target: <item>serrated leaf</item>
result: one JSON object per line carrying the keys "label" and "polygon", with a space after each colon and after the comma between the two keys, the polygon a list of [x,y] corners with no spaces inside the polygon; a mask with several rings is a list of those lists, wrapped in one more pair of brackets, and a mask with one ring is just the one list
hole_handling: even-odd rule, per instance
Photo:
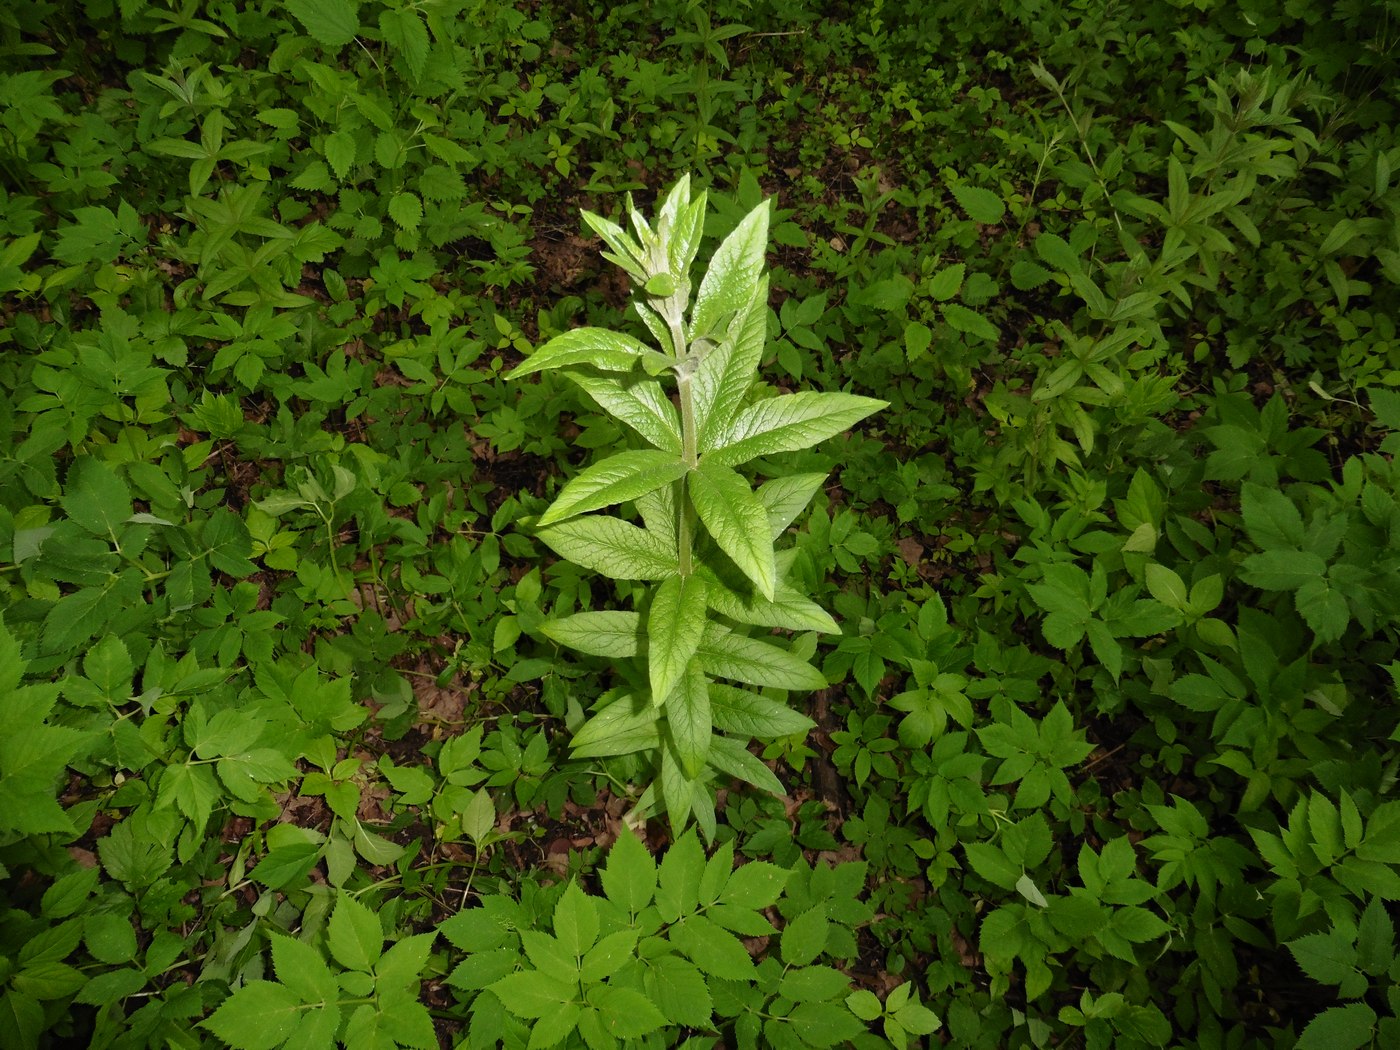
{"label": "serrated leaf", "polygon": [[339,130],[325,137],[321,150],[338,181],[344,182],[355,161],[357,150],[357,144],[354,134],[347,130]]}
{"label": "serrated leaf", "polygon": [[[705,627],[708,589],[704,580],[692,574],[686,577],[670,577],[658,587],[648,614],[647,643],[648,672],[653,704],[659,706],[666,702],[687,670],[700,645]],[[708,722],[708,702],[705,706]],[[696,775],[699,766],[690,775]]]}
{"label": "serrated leaf", "polygon": [[293,1035],[301,1019],[302,1006],[294,992],[284,986],[266,981],[251,981],[235,991],[212,1015],[200,1023],[236,1050],[274,1050]]}
{"label": "serrated leaf", "polygon": [[835,969],[825,966],[807,966],[789,970],[782,978],[779,985],[779,994],[796,1002],[808,1002],[834,999],[848,992],[850,987],[850,978]]}
{"label": "serrated leaf", "polygon": [[614,579],[658,580],[674,575],[678,570],[678,562],[673,539],[663,537],[616,518],[601,516],[588,516],[551,525],[537,531],[537,536],[565,559]]}
{"label": "serrated leaf", "polygon": [[760,456],[807,449],[849,428],[857,422],[887,406],[887,402],[850,394],[805,392],[767,399],[739,410],[729,425],[715,434],[710,444],[701,446],[702,468],[706,465],[734,466]]}
{"label": "serrated leaf", "polygon": [[119,528],[133,513],[130,491],[125,483],[105,463],[90,457],[82,457],[74,462],[67,475],[62,503],[68,517],[93,535],[105,538],[115,538]]}
{"label": "serrated leaf", "polygon": [[943,317],[950,327],[960,332],[993,342],[999,341],[1000,332],[994,325],[979,313],[959,303],[945,303],[940,308]]}
{"label": "serrated leaf", "polygon": [[638,613],[624,611],[589,611],[543,622],[538,629],[553,641],[589,655],[616,658],[627,658],[636,656],[640,649],[641,619]]}
{"label": "serrated leaf", "polygon": [[677,687],[669,694],[665,704],[668,727],[672,744],[687,776],[694,780],[704,767],[711,742],[712,726],[707,681],[698,659],[692,658]]}
{"label": "serrated leaf", "polygon": [[674,406],[666,396],[659,382],[653,379],[640,377],[597,376],[570,371],[565,375],[583,390],[610,415],[631,428],[654,447],[676,455],[680,454],[682,446],[679,417]]}
{"label": "serrated leaf", "polygon": [[737,868],[732,872],[719,897],[720,903],[758,910],[770,907],[777,902],[792,875],[791,870],[764,861],[752,861]]}
{"label": "serrated leaf", "polygon": [[1362,1003],[1354,1003],[1343,1006],[1331,1007],[1313,1019],[1303,1031],[1295,1045],[1295,1050],[1356,1050],[1371,1043],[1377,1021],[1377,1015],[1371,1007]]}
{"label": "serrated leaf", "polygon": [[609,853],[607,863],[601,874],[603,889],[609,899],[635,916],[652,902],[657,883],[656,861],[638,838],[623,828]]}
{"label": "serrated leaf", "polygon": [[653,749],[660,744],[660,710],[647,701],[629,694],[603,708],[575,733],[570,746],[576,758],[605,757]]}
{"label": "serrated leaf", "polygon": [[1053,273],[1044,267],[1030,259],[1020,258],[1013,263],[1010,272],[1010,277],[1013,285],[1020,291],[1031,291],[1043,285],[1053,277]]}
{"label": "serrated leaf", "polygon": [[755,693],[719,683],[710,683],[710,700],[712,719],[716,727],[740,737],[764,740],[807,733],[816,725],[811,719],[786,705]]}
{"label": "serrated leaf", "polygon": [[710,766],[717,770],[760,789],[781,797],[784,793],[784,787],[772,770],[752,754],[739,741],[726,737],[716,736],[711,739],[707,760]]}
{"label": "serrated leaf", "polygon": [[966,271],[965,263],[958,263],[943,269],[929,282],[928,291],[930,297],[937,301],[946,301],[955,297],[961,289]]}
{"label": "serrated leaf", "polygon": [[725,466],[712,464],[708,457],[687,477],[691,500],[700,519],[715,542],[764,596],[772,601],[776,582],[776,562],[766,511],[742,476]]}
{"label": "serrated leaf", "polygon": [[337,49],[351,42],[360,31],[357,0],[286,0],[286,8],[302,24],[308,35],[329,48]]}
{"label": "serrated leaf", "polygon": [[807,507],[828,476],[820,473],[804,473],[790,475],[770,480],[759,486],[755,493],[768,513],[773,539],[777,539]]}
{"label": "serrated leaf", "polygon": [[764,201],[749,212],[726,238],[715,252],[699,287],[691,317],[691,338],[715,336],[717,328],[726,316],[747,310],[763,270],[771,208],[768,201]]}
{"label": "serrated leaf", "polygon": [[713,623],[708,626],[699,651],[707,673],[753,685],[794,690],[812,690],[824,688],[827,683],[821,672],[805,661],[770,643],[740,635]]}
{"label": "serrated leaf", "polygon": [[653,1003],[639,992],[629,988],[606,985],[589,992],[589,1001],[599,1012],[602,1024],[607,1033],[614,1038],[626,1040],[636,1039],[665,1025],[666,1019]]}
{"label": "serrated leaf", "polygon": [[511,1013],[527,1019],[537,1019],[558,1011],[573,1001],[577,993],[577,982],[566,982],[558,978],[536,971],[523,971],[506,976],[490,986],[490,991],[496,995]]}
{"label": "serrated leaf", "polygon": [[370,972],[380,957],[383,943],[383,930],[375,914],[349,894],[340,893],[328,924],[328,945],[334,959],[347,969]]}
{"label": "serrated leaf", "polygon": [[674,481],[687,472],[686,464],[674,453],[655,450],[635,450],[617,454],[587,468],[568,482],[538,521],[541,527],[578,515],[632,500]]}
{"label": "serrated leaf", "polygon": [[670,941],[703,972],[728,980],[752,980],[754,975],[753,960],[738,938],[701,914],[691,914],[670,930]]}
{"label": "serrated leaf", "polygon": [[952,188],[952,192],[959,204],[972,220],[978,224],[993,226],[1001,222],[1007,206],[999,195],[983,188],[963,185]]}
{"label": "serrated leaf", "polygon": [[669,1023],[695,1028],[708,1028],[712,1023],[713,1006],[710,992],[704,976],[694,964],[675,955],[663,955],[649,961],[645,979],[648,992]]}
{"label": "serrated leaf", "polygon": [[596,903],[579,888],[576,882],[571,881],[556,906],[553,918],[554,934],[567,951],[580,958],[591,949],[596,942],[599,930],[599,921]]}
{"label": "serrated leaf", "polygon": [[781,934],[780,951],[783,961],[790,966],[806,966],[815,961],[825,949],[830,929],[830,923],[823,904],[806,910],[788,923]]}
{"label": "serrated leaf", "polygon": [[737,593],[715,581],[710,588],[708,599],[711,608],[721,615],[740,623],[796,631],[815,631],[834,634],[841,632],[839,626],[825,610],[801,593],[784,584],[777,585],[772,602],[754,591],[744,594]]}
{"label": "serrated leaf", "polygon": [[338,1016],[339,985],[321,953],[304,942],[280,934],[271,936],[271,953],[275,972],[279,981],[298,996],[303,1003],[310,1004],[321,1003],[330,1006]]}
{"label": "serrated leaf", "polygon": [[529,358],[506,375],[505,379],[512,380],[544,369],[585,365],[606,371],[628,372],[645,355],[651,352],[647,346],[634,338],[611,330],[593,327],[581,327],[560,334],[538,347]]}
{"label": "serrated leaf", "polygon": [[416,194],[406,191],[401,191],[391,198],[388,205],[388,213],[390,217],[402,230],[416,230],[421,223],[423,215],[422,202]]}

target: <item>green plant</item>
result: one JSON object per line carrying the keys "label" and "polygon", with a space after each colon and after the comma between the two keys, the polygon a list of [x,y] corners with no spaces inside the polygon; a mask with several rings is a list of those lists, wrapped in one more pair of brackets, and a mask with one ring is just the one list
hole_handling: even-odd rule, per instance
{"label": "green plant", "polygon": [[[834,633],[837,624],[789,578],[790,555],[774,546],[824,481],[822,474],[781,472],[765,460],[759,467],[772,478],[755,490],[734,468],[762,457],[809,448],[882,408],[885,402],[846,393],[780,393],[755,383],[767,336],[768,284],[762,268],[770,213],[767,201],[750,210],[717,249],[692,299],[691,267],[701,243],[707,195],[692,196],[687,176],[668,193],[652,226],[628,199],[633,235],[601,216],[584,214],[611,251],[605,256],[625,271],[639,294],[634,305],[659,350],[621,332],[589,327],[571,330],[543,344],[507,378],[560,368],[601,407],[652,446],[606,457],[569,480],[536,522],[536,535],[563,557],[610,579],[654,581],[655,587],[633,593],[633,610],[580,611],[545,622],[539,630],[559,644],[614,661],[623,680],[572,739],[575,756],[597,757],[647,752],[655,780],[637,803],[640,814],[663,806],[674,829],[682,829],[693,815],[711,838],[715,831],[713,779],[725,774],[780,792],[776,777],[746,751],[747,741],[802,733],[812,723],[770,696],[726,684],[722,679],[771,690],[820,689],[827,679],[803,658],[812,641],[783,644],[753,636],[754,629]],[[643,523],[588,513],[623,503],[633,503]],[[674,380],[674,402],[660,380]]]}

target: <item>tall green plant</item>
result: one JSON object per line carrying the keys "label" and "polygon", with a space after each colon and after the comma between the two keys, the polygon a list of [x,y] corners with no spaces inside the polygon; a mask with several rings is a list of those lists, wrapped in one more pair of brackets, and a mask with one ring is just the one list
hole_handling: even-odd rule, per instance
{"label": "tall green plant", "polygon": [[[569,481],[537,522],[537,535],[563,558],[613,579],[653,581],[632,610],[585,611],[546,622],[546,636],[576,651],[617,660],[625,685],[611,691],[572,741],[580,758],[651,752],[656,779],[638,803],[640,813],[663,807],[676,831],[694,816],[704,831],[715,830],[713,781],[717,774],[736,777],[763,788],[782,791],[774,774],[746,750],[748,741],[805,732],[812,722],[771,697],[749,689],[808,690],[826,686],[823,675],[792,648],[753,631],[835,632],[836,622],[788,578],[793,553],[774,546],[825,480],[819,473],[779,473],[755,489],[735,468],[759,457],[809,448],[884,407],[886,402],[844,393],[779,394],[756,379],[766,340],[768,283],[763,266],[770,210],[766,201],[749,212],[717,248],[693,298],[690,271],[701,241],[707,199],[684,178],[668,194],[653,225],[627,200],[632,232],[587,211],[583,217],[612,250],[603,254],[627,273],[637,289],[636,308],[658,348],[622,333],[591,326],[572,330],[544,343],[510,378],[557,368],[651,447],[610,455]],[[590,512],[633,503],[642,523]]]}

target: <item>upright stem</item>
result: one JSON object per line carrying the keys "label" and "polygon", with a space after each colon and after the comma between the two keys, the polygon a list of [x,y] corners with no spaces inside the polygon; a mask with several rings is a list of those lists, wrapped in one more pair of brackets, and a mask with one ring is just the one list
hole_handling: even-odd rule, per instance
{"label": "upright stem", "polygon": [[[677,372],[678,399],[682,425],[682,458],[688,469],[694,469],[698,464],[698,447],[691,373],[684,362],[688,349],[684,337],[680,311],[673,308],[667,315],[675,354],[680,366]],[[692,573],[693,522],[686,478],[684,474],[676,484],[677,540],[680,576],[685,577]]]}

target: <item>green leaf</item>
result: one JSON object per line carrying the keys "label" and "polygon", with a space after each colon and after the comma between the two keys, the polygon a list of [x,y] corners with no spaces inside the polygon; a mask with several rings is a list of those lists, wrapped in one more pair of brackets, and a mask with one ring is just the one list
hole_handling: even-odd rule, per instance
{"label": "green leaf", "polygon": [[667,722],[672,743],[686,773],[692,779],[698,777],[705,764],[712,737],[712,726],[707,681],[698,659],[692,658],[677,688],[669,694],[666,704]]}
{"label": "green leaf", "polygon": [[818,905],[802,913],[787,924],[782,933],[780,941],[780,950],[783,961],[790,966],[807,966],[816,960],[825,949],[830,930],[830,924],[824,905]]}
{"label": "green leaf", "polygon": [[587,468],[565,485],[553,503],[539,519],[539,526],[544,527],[567,518],[631,500],[677,480],[687,471],[685,463],[674,453],[652,450],[636,450],[617,454]]}
{"label": "green leaf", "polygon": [[694,964],[675,955],[663,955],[649,960],[645,979],[648,992],[665,1017],[671,1024],[701,1029],[710,1027],[713,1021],[713,1006],[710,992],[704,976]]}
{"label": "green leaf", "polygon": [[268,852],[249,874],[250,878],[272,889],[282,889],[297,883],[309,873],[321,856],[323,845],[312,842],[301,842],[277,847]]}
{"label": "green leaf", "polygon": [[1263,550],[1280,550],[1290,552],[1302,546],[1306,538],[1302,516],[1297,506],[1283,492],[1250,483],[1241,488],[1241,507],[1245,528],[1251,540]]}
{"label": "green leaf", "polygon": [[740,741],[725,737],[715,736],[710,742],[708,761],[713,768],[768,792],[780,796],[784,794],[784,787],[770,769],[748,751]]}
{"label": "green leaf", "polygon": [[953,330],[992,342],[1000,340],[1000,331],[982,315],[967,307],[957,303],[946,303],[940,307],[943,318]]}
{"label": "green leaf", "polygon": [[271,940],[271,951],[275,972],[279,981],[298,996],[304,1004],[326,1004],[339,1017],[340,987],[321,953],[306,943],[285,935],[272,935]]}
{"label": "green leaf", "polygon": [[571,381],[582,389],[602,408],[619,421],[630,427],[655,448],[678,455],[682,448],[679,415],[658,381],[642,377],[599,376],[571,371],[566,374]]}
{"label": "green leaf", "polygon": [[825,688],[827,683],[824,675],[810,664],[778,646],[734,633],[712,622],[707,627],[699,652],[707,673],[752,685],[793,690],[813,690]]}
{"label": "green leaf", "polygon": [[954,187],[952,192],[959,204],[972,220],[978,224],[993,226],[1000,223],[1005,213],[1006,206],[999,195],[983,188],[963,185]]}
{"label": "green leaf", "polygon": [[944,269],[928,282],[928,294],[935,300],[940,302],[949,300],[955,297],[962,286],[966,269],[965,263],[957,263]]}
{"label": "green leaf", "polygon": [[852,1015],[844,1006],[829,1002],[805,1002],[800,1004],[785,1018],[806,1045],[814,1047],[841,1046],[864,1032],[865,1026]]}
{"label": "green leaf", "polygon": [[559,523],[537,530],[537,536],[561,556],[574,563],[613,579],[631,579],[654,580],[669,577],[679,570],[673,538],[665,538],[616,518],[601,516],[589,516]]}
{"label": "green leaf", "polygon": [[607,863],[601,874],[601,881],[605,893],[610,900],[635,916],[650,904],[656,890],[657,876],[655,860],[638,838],[624,828],[609,853]]}
{"label": "green leaf", "polygon": [[716,250],[698,290],[691,318],[690,338],[715,337],[721,324],[727,316],[744,311],[749,307],[763,271],[771,206],[767,200],[749,212]]}
{"label": "green leaf", "polygon": [[753,961],[738,938],[701,914],[691,914],[670,930],[670,941],[704,973],[729,980],[753,980],[755,975]]}
{"label": "green leaf", "polygon": [[1371,1007],[1362,1003],[1353,1003],[1345,1006],[1331,1007],[1313,1019],[1304,1030],[1295,1044],[1295,1050],[1356,1050],[1371,1043],[1377,1021],[1377,1015]]}
{"label": "green leaf", "polygon": [[209,1017],[200,1023],[235,1050],[274,1050],[292,1036],[301,1020],[302,1006],[295,992],[281,985],[259,980],[250,982],[237,990]]}
{"label": "green leaf", "polygon": [[1023,873],[1020,865],[1012,862],[1001,848],[991,843],[981,842],[966,843],[964,847],[967,858],[973,869],[979,876],[995,885],[1007,890],[1015,889]]}
{"label": "green leaf", "polygon": [[638,613],[623,611],[589,611],[543,622],[539,628],[540,632],[557,643],[590,655],[614,658],[635,657],[640,650],[641,619]]}
{"label": "green leaf", "polygon": [[755,493],[768,513],[773,538],[776,540],[809,504],[828,476],[820,473],[802,473],[773,479],[759,486]]}
{"label": "green leaf", "polygon": [[1351,940],[1336,931],[1310,934],[1290,942],[1287,945],[1302,971],[1318,983],[1340,985],[1357,970],[1357,950]]}
{"label": "green leaf", "polygon": [[565,981],[538,971],[522,971],[507,976],[491,985],[490,989],[505,1005],[509,1011],[519,1017],[530,1019],[540,1018],[559,1011],[574,1000],[577,994],[577,983]]}
{"label": "green leaf", "polygon": [[1320,557],[1308,551],[1268,550],[1248,556],[1241,564],[1239,577],[1252,586],[1268,590],[1295,590],[1312,581],[1319,581],[1326,575],[1327,565]]}
{"label": "green leaf", "polygon": [[651,352],[646,345],[632,337],[605,329],[593,327],[581,327],[560,334],[537,348],[529,358],[506,375],[506,380],[514,379],[546,369],[585,365],[605,371],[628,372],[644,356]]}
{"label": "green leaf", "polygon": [[[648,670],[653,704],[659,706],[665,703],[685,674],[700,645],[706,622],[706,597],[708,589],[704,580],[694,575],[671,577],[661,583],[656,592],[648,616],[647,638]],[[708,704],[706,700],[706,736],[708,740]],[[693,695],[687,701],[694,702]]]}
{"label": "green leaf", "polygon": [[766,399],[739,410],[729,425],[714,435],[711,444],[701,446],[701,470],[707,465],[734,466],[759,456],[810,448],[824,440],[848,429],[857,422],[887,406],[887,402],[851,394],[805,392]]}
{"label": "green leaf", "polygon": [[571,742],[571,748],[576,758],[605,757],[652,749],[660,744],[660,710],[645,699],[629,694],[603,708],[579,729]]}
{"label": "green leaf", "polygon": [[380,957],[383,943],[383,930],[375,914],[349,894],[341,893],[338,897],[328,925],[328,946],[334,959],[347,969],[370,972]]}
{"label": "green leaf", "polygon": [[761,361],[766,343],[768,314],[767,299],[768,281],[764,276],[753,292],[741,325],[732,329],[724,341],[704,354],[692,380],[699,448],[713,445],[713,436],[722,431],[746,402],[748,392],[755,381],[755,372]]}
{"label": "green leaf", "polygon": [[825,966],[808,966],[789,970],[780,981],[779,994],[796,1002],[820,1001],[834,999],[847,993],[850,988],[850,978],[835,969]]}
{"label": "green leaf", "polygon": [[1010,277],[1013,285],[1020,291],[1028,291],[1033,290],[1043,285],[1053,277],[1053,273],[1049,270],[1030,259],[1024,258],[1018,258],[1013,264],[1010,271]]}
{"label": "green leaf", "polygon": [[688,477],[690,495],[697,514],[720,548],[750,580],[761,594],[772,601],[776,582],[776,563],[766,510],[740,475],[724,466],[710,464],[708,457]]}
{"label": "green leaf", "polygon": [[62,504],[69,518],[94,535],[105,538],[115,538],[120,525],[132,516],[133,506],[128,486],[106,464],[90,457],[82,457],[74,462],[68,472]]}
{"label": "green leaf", "polygon": [[387,210],[390,217],[402,230],[416,230],[422,222],[423,210],[420,198],[414,193],[407,191],[400,191],[390,199]]}
{"label": "green leaf", "polygon": [[571,881],[556,906],[553,918],[554,933],[565,949],[580,959],[596,942],[599,930],[599,921],[596,903],[579,888],[576,882]]}
{"label": "green leaf", "polygon": [[609,986],[599,987],[588,994],[589,1001],[599,1012],[605,1031],[615,1039],[636,1039],[665,1025],[667,1019],[648,998],[637,991],[628,988]]}
{"label": "green leaf", "polygon": [[659,891],[656,897],[656,902],[664,922],[675,922],[695,911],[699,904],[699,888],[705,866],[704,854],[693,831],[675,842],[663,858],[659,872]]}
{"label": "green leaf", "polygon": [[854,1015],[868,1022],[878,1019],[883,1014],[883,1007],[878,998],[874,993],[864,989],[858,989],[850,994],[845,1001],[847,1006]]}
{"label": "green leaf", "polygon": [[309,35],[328,48],[337,49],[351,42],[360,31],[357,0],[286,0],[286,8],[303,26]]}
{"label": "green leaf", "polygon": [[711,683],[709,688],[711,714],[714,726],[741,737],[765,740],[807,733],[816,725],[811,719],[780,702],[749,691],[718,683]]}
{"label": "green leaf", "polygon": [[322,151],[330,167],[339,181],[345,181],[356,159],[357,143],[354,134],[347,130],[339,130],[325,137],[322,147]]}
{"label": "green leaf", "polygon": [[791,587],[781,583],[776,587],[772,601],[754,592],[739,594],[722,585],[716,580],[711,585],[707,599],[711,608],[723,616],[744,624],[796,631],[816,631],[824,633],[840,634],[840,627],[828,613],[813,601]]}

